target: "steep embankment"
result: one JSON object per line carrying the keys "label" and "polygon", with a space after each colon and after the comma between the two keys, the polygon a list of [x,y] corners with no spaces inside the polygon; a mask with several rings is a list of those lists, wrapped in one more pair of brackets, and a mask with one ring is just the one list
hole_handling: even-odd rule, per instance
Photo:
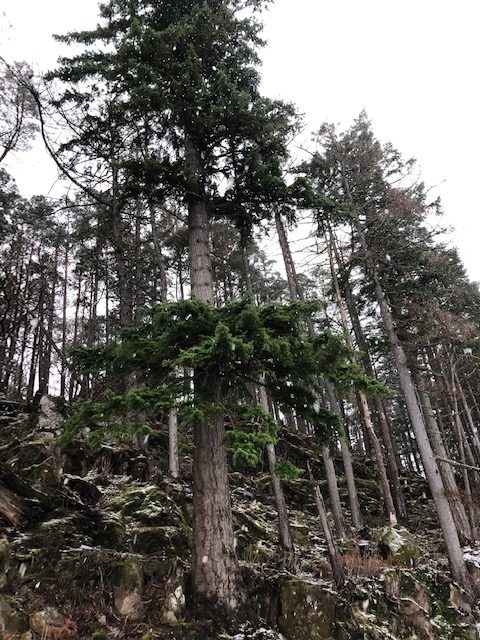
{"label": "steep embankment", "polygon": [[[224,622],[209,619],[206,612],[191,608],[189,593],[189,549],[191,538],[191,493],[188,450],[184,452],[183,481],[170,481],[165,471],[167,438],[161,429],[152,437],[149,452],[140,452],[128,443],[102,445],[95,453],[82,443],[71,443],[62,453],[55,448],[54,437],[61,431],[61,417],[50,400],[42,399],[40,412],[22,413],[19,407],[4,405],[0,421],[0,628],[4,638],[66,639],[77,638],[101,640],[105,638],[226,639],[345,640],[479,637],[474,615],[458,588],[451,582],[426,487],[420,477],[405,478],[413,537],[403,530],[383,529],[384,520],[377,481],[368,473],[368,465],[356,465],[361,504],[367,521],[361,553],[353,540],[339,543],[348,580],[341,592],[335,591],[308,481],[301,479],[285,483],[297,553],[297,573],[284,570],[279,561],[276,518],[268,474],[262,470],[249,476],[233,471],[231,479],[238,556],[241,562],[247,604],[238,621]],[[286,439],[290,457],[301,461],[308,443],[295,435]],[[341,493],[347,504],[345,487]]]}

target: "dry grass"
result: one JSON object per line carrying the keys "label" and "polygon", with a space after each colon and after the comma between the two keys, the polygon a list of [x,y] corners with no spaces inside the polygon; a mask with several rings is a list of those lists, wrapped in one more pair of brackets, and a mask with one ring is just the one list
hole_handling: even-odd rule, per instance
{"label": "dry grass", "polygon": [[342,555],[340,559],[346,575],[351,578],[362,577],[376,577],[380,575],[385,568],[392,566],[392,562],[391,558],[383,559],[381,557],[374,555],[370,555],[362,556],[358,550],[353,550],[352,552]]}

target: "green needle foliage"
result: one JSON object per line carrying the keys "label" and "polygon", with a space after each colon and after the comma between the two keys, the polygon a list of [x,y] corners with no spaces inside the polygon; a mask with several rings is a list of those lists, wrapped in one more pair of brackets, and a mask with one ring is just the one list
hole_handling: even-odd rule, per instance
{"label": "green needle foliage", "polygon": [[[104,434],[125,433],[142,429],[152,420],[162,420],[173,406],[178,409],[181,420],[186,425],[222,414],[227,424],[226,444],[233,452],[234,463],[245,467],[257,465],[265,446],[276,441],[277,429],[275,420],[257,404],[253,389],[263,379],[270,397],[283,410],[292,409],[312,424],[320,438],[325,440],[338,431],[338,419],[318,403],[320,378],[325,376],[346,394],[356,385],[374,386],[351,360],[351,353],[341,338],[328,332],[320,333],[312,339],[305,337],[305,319],[319,310],[317,303],[269,304],[258,307],[247,298],[215,308],[196,299],[155,306],[139,326],[125,330],[119,343],[99,348],[76,350],[75,357],[78,374],[91,374],[114,387],[116,382],[128,376],[135,379],[135,388],[122,395],[109,392],[99,401],[83,403],[75,417],[68,422],[66,438],[72,438],[86,427],[97,442]],[[214,398],[202,394],[203,385],[193,394],[196,380],[214,379],[219,382],[219,395]]]}

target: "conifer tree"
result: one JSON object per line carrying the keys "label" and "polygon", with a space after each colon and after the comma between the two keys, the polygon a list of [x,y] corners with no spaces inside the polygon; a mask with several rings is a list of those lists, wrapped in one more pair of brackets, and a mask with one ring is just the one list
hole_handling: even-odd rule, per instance
{"label": "conifer tree", "polygon": [[[214,301],[209,225],[212,217],[227,216],[246,229],[269,212],[266,205],[272,198],[278,186],[279,158],[285,154],[283,137],[276,133],[288,124],[294,110],[289,106],[260,97],[256,49],[260,44],[260,25],[254,15],[267,3],[263,0],[163,0],[157,3],[150,0],[112,0],[101,6],[102,24],[94,31],[68,34],[63,41],[85,45],[84,53],[62,60],[54,76],[68,85],[63,97],[68,103],[74,86],[76,104],[82,104],[82,96],[89,96],[92,86],[107,87],[114,101],[108,111],[118,120],[139,122],[141,133],[148,127],[149,143],[142,156],[113,158],[114,177],[121,170],[143,188],[143,195],[180,198],[187,208],[191,295],[201,301],[212,305]],[[238,606],[235,554],[225,452],[223,418],[217,416],[195,422],[194,487],[194,533],[193,575],[196,594],[227,608]],[[196,378],[196,394],[218,400],[220,392],[217,379],[208,376]],[[110,186],[114,197],[116,181]]]}

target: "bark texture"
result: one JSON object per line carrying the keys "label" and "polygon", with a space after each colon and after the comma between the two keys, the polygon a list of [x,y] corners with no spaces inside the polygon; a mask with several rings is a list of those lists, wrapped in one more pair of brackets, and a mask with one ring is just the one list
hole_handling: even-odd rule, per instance
{"label": "bark texture", "polygon": [[[226,451],[224,445],[225,430],[223,416],[207,419],[194,425],[193,486],[193,522],[194,544],[192,560],[192,570],[194,591],[198,601],[205,600],[223,609],[234,610],[238,605],[237,562],[235,551]],[[191,140],[187,138],[185,156],[189,178],[189,190],[187,194],[191,291],[193,297],[208,303],[213,304],[212,267],[210,253],[208,212],[202,181],[202,170],[200,153]],[[199,377],[195,380],[195,396],[211,401],[219,400],[219,380]]]}

